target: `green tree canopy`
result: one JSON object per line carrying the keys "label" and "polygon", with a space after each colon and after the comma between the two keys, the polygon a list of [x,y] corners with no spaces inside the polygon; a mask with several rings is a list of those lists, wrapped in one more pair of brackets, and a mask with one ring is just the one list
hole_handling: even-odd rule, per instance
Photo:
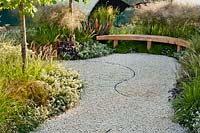
{"label": "green tree canopy", "polygon": [[[40,5],[47,5],[56,4],[57,0],[1,0],[0,3],[0,10],[5,9],[13,10],[14,9],[19,9],[21,4],[23,4],[23,11],[19,10],[21,12],[19,13],[25,14],[30,16],[34,16],[34,12],[38,11],[37,10],[36,6],[35,5],[37,2]],[[85,4],[88,3],[88,0],[74,0],[78,2],[83,1]],[[61,1],[63,0],[59,0]]]}
{"label": "green tree canopy", "polygon": [[38,3],[40,5],[44,5],[42,4],[48,5],[57,3],[56,2],[56,0],[1,0],[0,5],[0,10],[3,9],[10,9],[8,10],[20,9],[20,7],[23,3],[23,10],[19,10],[20,14],[25,14],[30,16],[34,16],[34,12],[38,10],[37,9],[34,3]]}

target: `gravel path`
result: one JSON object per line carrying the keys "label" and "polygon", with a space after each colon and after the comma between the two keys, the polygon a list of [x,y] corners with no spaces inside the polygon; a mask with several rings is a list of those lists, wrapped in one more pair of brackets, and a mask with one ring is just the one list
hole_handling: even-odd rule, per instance
{"label": "gravel path", "polygon": [[79,106],[53,119],[49,120],[38,128],[36,132],[47,132],[54,133],[58,132],[73,133],[147,133],[181,133],[186,132],[179,125],[172,123],[170,119],[172,112],[168,98],[168,90],[172,88],[176,81],[176,75],[178,64],[175,59],[163,56],[159,56],[143,54],[114,54],[109,56],[100,58],[81,61],[75,61],[65,62],[64,65],[80,71],[83,79],[88,83],[84,94],[83,95]]}

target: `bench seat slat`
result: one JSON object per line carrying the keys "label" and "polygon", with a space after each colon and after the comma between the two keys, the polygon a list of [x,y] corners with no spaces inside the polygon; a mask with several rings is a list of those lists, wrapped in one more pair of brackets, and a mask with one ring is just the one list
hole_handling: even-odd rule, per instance
{"label": "bench seat slat", "polygon": [[184,47],[188,47],[188,42],[182,39],[171,37],[165,36],[149,35],[139,35],[133,34],[135,35],[131,34],[123,34],[119,35],[107,35],[97,36],[96,39],[99,40],[117,40],[115,41],[120,40],[130,40],[145,41],[157,42],[166,43],[173,44]]}

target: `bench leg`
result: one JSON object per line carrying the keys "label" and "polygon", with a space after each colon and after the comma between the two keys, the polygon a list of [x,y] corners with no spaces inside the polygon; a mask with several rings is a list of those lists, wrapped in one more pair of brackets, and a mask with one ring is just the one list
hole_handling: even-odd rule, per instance
{"label": "bench leg", "polygon": [[147,41],[147,50],[150,50],[152,46],[152,42],[151,41]]}
{"label": "bench leg", "polygon": [[177,47],[177,52],[180,52],[181,48],[178,44]]}
{"label": "bench leg", "polygon": [[113,47],[116,47],[118,44],[118,40],[114,40],[113,43]]}

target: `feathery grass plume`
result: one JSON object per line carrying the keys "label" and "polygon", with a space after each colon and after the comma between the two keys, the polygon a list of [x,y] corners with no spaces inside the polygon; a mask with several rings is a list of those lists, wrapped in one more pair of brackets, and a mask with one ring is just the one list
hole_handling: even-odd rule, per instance
{"label": "feathery grass plume", "polygon": [[148,6],[143,6],[139,9],[136,9],[136,16],[133,21],[136,25],[138,34],[149,34],[162,35],[175,37],[179,37],[188,39],[189,38],[197,32],[199,32],[200,18],[200,13],[199,15],[200,10],[200,6],[192,6],[182,5],[172,4],[168,2],[163,1],[161,2],[157,2],[146,5]]}
{"label": "feathery grass plume", "polygon": [[[36,17],[34,19],[35,23],[39,25],[43,24],[48,25],[56,25],[60,27],[64,27],[70,29],[74,29],[78,27],[79,29],[81,26],[81,22],[86,20],[86,16],[85,15],[78,7],[74,7],[73,12],[73,20],[71,17],[70,10],[69,12],[69,7],[68,7],[64,4],[59,4],[57,5],[56,5],[48,7],[41,7],[36,14]],[[73,21],[73,26],[72,23],[72,19]]]}

